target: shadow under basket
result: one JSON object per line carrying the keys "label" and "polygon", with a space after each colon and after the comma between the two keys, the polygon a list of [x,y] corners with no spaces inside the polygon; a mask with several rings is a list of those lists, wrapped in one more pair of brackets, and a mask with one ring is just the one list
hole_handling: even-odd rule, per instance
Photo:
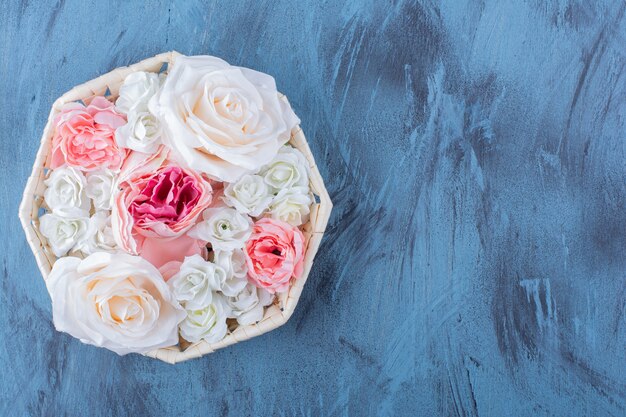
{"label": "shadow under basket", "polygon": [[[297,126],[291,132],[290,144],[300,150],[307,159],[310,170],[310,186],[316,198],[311,210],[310,221],[302,227],[306,242],[305,260],[302,276],[292,281],[289,291],[278,296],[276,302],[265,310],[263,318],[255,324],[233,327],[224,339],[216,343],[208,343],[204,341],[183,346],[179,345],[150,351],[146,355],[172,364],[205,355],[219,349],[251,338],[273,330],[286,322],[294,311],[306,281],[327,225],[332,208],[332,204],[301,127]],[[45,280],[57,258],[52,252],[45,237],[39,233],[39,218],[45,210],[42,205],[45,188],[44,180],[49,172],[45,165],[51,145],[51,141],[54,131],[53,120],[64,104],[77,101],[87,101],[94,96],[103,95],[114,101],[126,76],[137,71],[162,72],[181,55],[173,51],[158,55],[129,66],[117,68],[106,74],[73,88],[54,102],[41,139],[31,175],[27,181],[19,211],[19,216],[29,244],[34,254],[38,266]],[[285,96],[280,95],[280,99],[287,100]]]}

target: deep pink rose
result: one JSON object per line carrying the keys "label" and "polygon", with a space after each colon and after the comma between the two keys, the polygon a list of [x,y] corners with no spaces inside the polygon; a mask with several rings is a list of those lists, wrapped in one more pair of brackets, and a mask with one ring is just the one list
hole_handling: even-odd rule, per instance
{"label": "deep pink rose", "polygon": [[203,192],[202,186],[198,182],[197,178],[187,173],[177,166],[168,166],[149,177],[135,183],[136,187],[136,193],[130,193],[131,198],[127,199],[128,209],[134,221],[134,225],[140,233],[150,236],[155,232],[160,236],[177,235],[183,223],[197,206]]}
{"label": "deep pink rose", "polygon": [[65,104],[60,113],[54,120],[55,130],[52,142],[52,151],[49,166],[53,169],[66,163],[71,166],[86,171],[92,171],[101,168],[107,168],[118,171],[122,165],[126,154],[126,150],[119,148],[116,143],[114,135],[116,129],[126,123],[126,117],[116,111],[113,103],[101,96],[97,96],[86,106],[77,102]]}
{"label": "deep pink rose", "polygon": [[183,260],[185,256],[201,252],[206,244],[190,238],[184,235],[196,222],[201,212],[209,206],[212,200],[212,188],[210,183],[199,174],[193,171],[184,169],[168,161],[166,157],[156,156],[145,165],[137,167],[130,173],[123,170],[120,175],[121,181],[119,185],[120,191],[115,195],[112,216],[113,234],[119,246],[131,254],[141,254],[157,266],[172,260]]}
{"label": "deep pink rose", "polygon": [[298,278],[302,274],[304,257],[305,241],[302,232],[297,228],[285,222],[268,218],[263,218],[254,224],[252,235],[246,243],[245,253],[248,266],[248,280],[257,287],[262,288],[271,293],[281,293],[288,291],[291,278]]}

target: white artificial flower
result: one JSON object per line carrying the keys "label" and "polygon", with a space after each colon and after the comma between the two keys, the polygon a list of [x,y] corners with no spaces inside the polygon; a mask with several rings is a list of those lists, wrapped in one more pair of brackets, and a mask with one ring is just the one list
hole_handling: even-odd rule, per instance
{"label": "white artificial flower", "polygon": [[59,210],[76,209],[80,209],[88,212],[90,208],[90,202],[85,190],[87,183],[83,173],[72,167],[65,166],[54,170],[53,169],[48,179],[43,182],[47,187],[44,193],[44,199],[49,208],[53,211]]}
{"label": "white artificial flower", "polygon": [[223,268],[211,262],[206,261],[198,254],[186,258],[180,267],[180,271],[169,279],[168,283],[176,299],[184,305],[187,310],[196,310],[201,309],[209,305],[212,301],[214,291],[220,290],[227,278],[226,273]]}
{"label": "white artificial flower", "polygon": [[310,212],[310,206],[314,202],[308,187],[294,187],[287,189],[282,189],[274,198],[270,205],[269,210],[271,217],[288,223],[294,226],[300,226],[308,221]]}
{"label": "white artificial flower", "polygon": [[82,260],[75,257],[63,257],[56,261],[46,282],[52,301],[53,319],[56,330],[68,333],[86,343],[109,349],[121,355],[133,352],[145,353],[154,349],[176,345],[178,341],[178,325],[187,314],[174,298],[158,270],[150,263],[143,258],[122,253],[112,254],[99,252],[91,255]]}
{"label": "white artificial flower", "polygon": [[223,268],[226,273],[226,279],[221,288],[221,292],[227,296],[235,296],[243,290],[247,283],[247,272],[248,270],[244,251],[240,249],[229,251],[222,251],[218,250],[213,252],[213,262]]}
{"label": "white artificial flower", "polygon": [[159,121],[147,110],[142,112],[132,112],[128,114],[128,120],[126,124],[116,129],[115,138],[118,146],[140,152],[151,154],[156,153],[161,143],[161,129]]}
{"label": "white artificial flower", "polygon": [[52,213],[48,213],[40,217],[39,231],[46,237],[51,248],[54,254],[58,257],[66,255],[68,251],[82,247],[90,232],[89,223],[89,218],[87,212],[77,209],[65,211],[57,211]]}
{"label": "white artificial flower", "polygon": [[275,192],[288,188],[297,186],[302,187],[309,187],[309,168],[308,163],[304,155],[298,150],[290,146],[283,146],[273,160],[267,165],[260,170],[259,175],[263,177],[265,182],[272,187]]}
{"label": "white artificial flower", "polygon": [[252,220],[247,216],[234,209],[226,207],[221,207],[217,208],[209,208],[203,212],[203,220],[187,233],[190,237],[207,241],[212,245],[213,250],[230,250],[243,248],[246,241],[251,236],[252,226]]}
{"label": "white artificial flower", "polygon": [[100,211],[92,215],[89,221],[89,227],[88,236],[80,247],[80,250],[87,255],[97,252],[116,252],[121,250],[116,243],[113,234],[111,223],[111,216],[107,212]]}
{"label": "white artificial flower", "polygon": [[221,181],[234,182],[244,174],[254,172],[272,160],[282,145],[290,140],[291,130],[300,122],[286,99],[280,97],[273,78],[269,75],[245,68],[233,66],[218,58],[210,56],[179,57],[172,64],[162,87],[149,104],[150,111],[157,116],[166,130],[163,140],[187,166]]}
{"label": "white artificial flower", "polygon": [[191,310],[187,309],[187,317],[180,325],[180,332],[182,337],[186,340],[193,343],[204,340],[211,344],[220,341],[226,336],[228,328],[226,320],[231,314],[227,303],[221,295],[217,293],[213,295],[211,303],[201,309]]}
{"label": "white artificial flower", "polygon": [[112,207],[112,200],[116,190],[117,183],[115,174],[111,170],[103,169],[87,174],[87,180],[86,193],[88,197],[92,199],[96,210],[110,210]]}
{"label": "white artificial flower", "polygon": [[148,101],[160,90],[161,78],[158,74],[149,72],[138,71],[132,73],[125,78],[123,83],[119,90],[119,96],[115,104],[117,109],[122,112],[127,114],[148,111]]}
{"label": "white artificial flower", "polygon": [[250,215],[252,217],[259,217],[268,207],[273,197],[272,191],[261,176],[257,175],[252,175],[246,174],[236,182],[228,184],[225,188],[224,192],[223,201],[228,205],[237,209],[239,212]]}
{"label": "white artificial flower", "polygon": [[230,318],[236,318],[239,325],[249,325],[258,322],[263,318],[264,308],[272,303],[274,296],[267,291],[248,283],[241,292],[235,296],[227,298],[227,302],[231,310]]}

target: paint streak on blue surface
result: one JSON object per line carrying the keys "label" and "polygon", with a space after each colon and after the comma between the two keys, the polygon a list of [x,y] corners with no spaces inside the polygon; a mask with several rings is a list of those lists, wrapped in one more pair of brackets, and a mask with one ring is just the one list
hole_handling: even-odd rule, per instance
{"label": "paint streak on blue surface", "polygon": [[[273,1],[238,2],[8,1],[0,4],[0,144],[3,275],[0,290],[0,415],[120,415],[327,416],[626,416],[626,22],[624,1],[535,0],[517,1]],[[17,221],[17,207],[51,103],[65,90],[112,69],[172,48],[187,54],[211,53],[234,63],[272,73],[295,107],[335,204],[329,229],[293,320],[276,331],[203,358],[173,367],[139,356],[120,357],[82,344],[53,330],[48,296]]]}

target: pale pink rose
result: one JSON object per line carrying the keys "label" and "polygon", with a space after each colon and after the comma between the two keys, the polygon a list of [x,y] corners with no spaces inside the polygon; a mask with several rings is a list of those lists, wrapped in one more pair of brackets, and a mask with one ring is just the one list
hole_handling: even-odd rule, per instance
{"label": "pale pink rose", "polygon": [[181,268],[182,262],[180,261],[170,261],[165,263],[159,267],[159,271],[163,277],[166,282],[180,271],[180,266]]}
{"label": "pale pink rose", "polygon": [[[141,248],[141,256],[147,260],[158,268],[164,267],[165,265],[179,263],[186,257],[195,255],[199,255],[205,258],[208,256],[207,242],[189,237],[185,234],[173,239],[169,238],[162,239],[156,238],[143,238]],[[168,274],[163,274],[166,281],[172,276]]]}
{"label": "pale pink rose", "polygon": [[[209,206],[213,197],[211,184],[199,174],[173,164],[163,156],[156,156],[142,164],[132,164],[132,169],[128,171],[124,168],[120,174],[119,192],[115,195],[112,213],[112,226],[115,239],[120,247],[131,254],[140,254],[158,266],[173,260],[183,260],[186,255],[202,254],[206,243],[189,238],[185,234],[196,222],[201,212]],[[128,160],[133,160],[132,153]]]}
{"label": "pale pink rose", "polygon": [[246,243],[245,252],[248,269],[248,280],[257,287],[262,288],[273,294],[286,292],[289,288],[291,278],[299,278],[302,273],[305,247],[305,241],[302,232],[297,228],[285,222],[268,218],[263,218],[254,224],[252,235]]}
{"label": "pale pink rose", "polygon": [[49,166],[54,169],[66,163],[84,171],[91,171],[103,168],[119,171],[126,155],[126,150],[119,148],[115,140],[115,130],[126,123],[125,116],[117,112],[113,103],[101,96],[97,96],[86,106],[77,102],[65,104],[60,113],[54,120],[55,131],[52,140],[52,151]]}

